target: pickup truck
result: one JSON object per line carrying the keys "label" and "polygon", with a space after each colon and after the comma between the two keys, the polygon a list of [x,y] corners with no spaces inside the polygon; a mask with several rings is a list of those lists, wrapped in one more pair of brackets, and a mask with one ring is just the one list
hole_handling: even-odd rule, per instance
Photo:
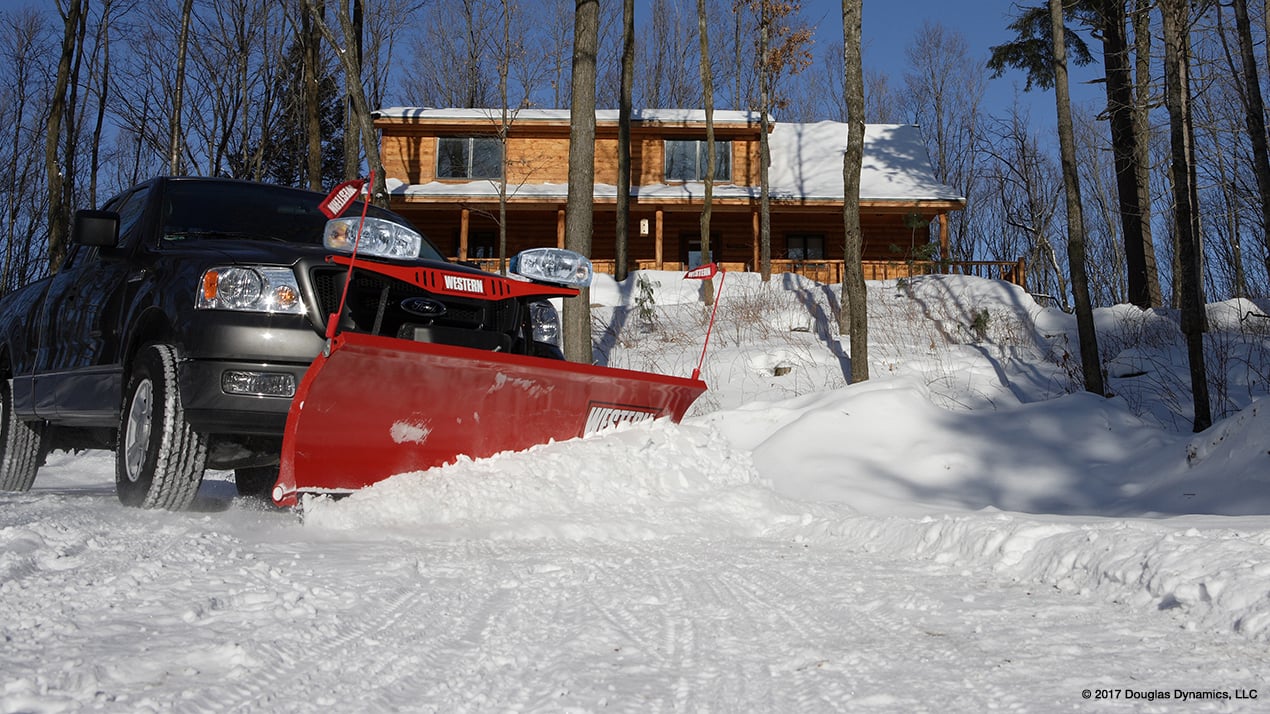
{"label": "pickup truck", "polygon": [[297,189],[228,179],[157,178],[124,191],[97,210],[76,212],[67,258],[56,273],[0,298],[0,490],[29,490],[45,455],[54,448],[107,448],[116,451],[116,492],[125,505],[179,510],[191,505],[206,469],[233,470],[240,494],[266,494],[277,477],[280,446],[292,398],[306,369],[327,343],[327,320],[338,314],[339,329],[559,359],[557,311],[543,295],[500,299],[451,291],[430,292],[371,271],[352,271],[332,260],[362,228],[359,256],[390,263],[441,270],[446,280],[460,286],[474,279],[511,280],[449,261],[406,220],[386,210],[354,204],[348,218],[329,220],[319,209],[324,195]]}

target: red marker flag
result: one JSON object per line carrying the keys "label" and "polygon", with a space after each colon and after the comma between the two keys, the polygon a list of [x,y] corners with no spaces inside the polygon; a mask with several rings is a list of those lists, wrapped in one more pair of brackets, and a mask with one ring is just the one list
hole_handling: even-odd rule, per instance
{"label": "red marker flag", "polygon": [[320,210],[330,219],[335,219],[344,213],[347,209],[359,196],[366,183],[364,179],[354,179],[337,184],[319,205]]}
{"label": "red marker flag", "polygon": [[704,280],[713,278],[719,272],[717,264],[712,262],[697,267],[689,271],[684,275],[684,279],[691,279]]}
{"label": "red marker flag", "polygon": [[707,328],[700,358],[697,366],[692,373],[693,380],[699,378],[718,308],[722,293],[723,283],[726,278],[726,272],[719,269],[717,263],[711,262],[697,267],[690,270],[684,275],[684,279],[706,280],[711,279],[717,274],[721,274],[717,294],[714,299],[709,322]]}

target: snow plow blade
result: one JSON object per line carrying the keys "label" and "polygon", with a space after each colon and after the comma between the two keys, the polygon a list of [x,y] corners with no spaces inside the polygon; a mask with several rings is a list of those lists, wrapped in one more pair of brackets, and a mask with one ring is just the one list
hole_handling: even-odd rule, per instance
{"label": "snow plow blade", "polygon": [[586,435],[619,424],[669,417],[677,422],[707,386],[699,380],[356,333],[343,333],[333,339],[328,353],[318,356],[302,380],[290,410],[283,440],[279,477],[272,494],[277,506],[294,506],[300,493],[348,493],[395,475],[452,463],[462,455],[477,458]]}

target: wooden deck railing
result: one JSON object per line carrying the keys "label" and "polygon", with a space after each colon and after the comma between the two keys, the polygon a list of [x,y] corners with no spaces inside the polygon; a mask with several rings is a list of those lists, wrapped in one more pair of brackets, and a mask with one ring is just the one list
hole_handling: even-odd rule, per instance
{"label": "wooden deck railing", "polygon": [[[863,266],[865,280],[891,280],[931,274],[955,274],[1002,280],[1027,288],[1025,260],[1013,261],[864,261]],[[772,273],[794,273],[825,284],[842,283],[844,262],[840,260],[801,260],[773,259]],[[664,261],[659,269],[655,260],[634,260],[629,262],[632,270],[684,270],[683,263]],[[593,260],[594,270],[599,273],[614,274],[615,260]],[[497,272],[500,265],[498,259],[478,259],[470,261],[486,271]],[[748,270],[747,264],[726,262],[721,265],[725,270],[737,272]]]}
{"label": "wooden deck railing", "polygon": [[[1025,260],[1013,261],[863,261],[864,279],[869,280],[891,280],[933,274],[959,274],[1006,281],[1027,288]],[[788,272],[797,273],[822,283],[841,283],[843,276],[843,260],[796,261],[792,260],[772,260],[773,272]]]}

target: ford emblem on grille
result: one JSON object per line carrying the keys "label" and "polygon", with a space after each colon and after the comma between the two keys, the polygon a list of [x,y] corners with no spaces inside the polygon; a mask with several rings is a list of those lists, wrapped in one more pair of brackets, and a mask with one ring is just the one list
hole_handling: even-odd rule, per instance
{"label": "ford emblem on grille", "polygon": [[439,317],[445,314],[447,310],[446,306],[442,303],[434,299],[418,297],[404,299],[400,304],[402,309],[407,312],[417,316],[431,318]]}

